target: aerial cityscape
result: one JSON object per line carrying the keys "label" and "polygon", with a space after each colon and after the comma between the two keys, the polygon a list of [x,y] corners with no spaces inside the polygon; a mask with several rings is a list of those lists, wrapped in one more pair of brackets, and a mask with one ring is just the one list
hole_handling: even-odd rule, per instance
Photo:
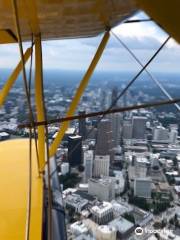
{"label": "aerial cityscape", "polygon": [[[120,239],[147,239],[151,240],[162,239],[180,239],[180,128],[179,124],[180,112],[173,104],[163,107],[143,109],[72,121],[64,136],[55,158],[57,166],[53,174],[57,174],[63,198],[63,209],[65,216],[67,239],[78,240],[109,239],[113,240]],[[97,74],[85,91],[77,110],[77,115],[108,109],[122,90],[131,73],[116,73],[116,76],[109,72]],[[0,141],[19,138],[27,138],[29,134],[29,129],[19,129],[17,124],[26,122],[28,111],[20,78],[13,88],[4,105],[0,110]],[[78,80],[64,84],[63,79],[72,77],[77,80],[81,74],[73,71],[70,76],[66,72],[60,73],[61,81],[51,71],[45,84],[45,91],[48,119],[65,116],[78,84]],[[113,107],[120,107],[161,100],[166,98],[157,86],[150,81],[144,74],[119,100]],[[165,79],[163,86],[171,92],[172,96],[178,96],[180,88],[178,84],[178,75],[157,73],[159,80]],[[59,130],[59,123],[48,126],[50,145]],[[49,81],[50,77],[56,80]],[[56,205],[59,200],[57,196]]]}

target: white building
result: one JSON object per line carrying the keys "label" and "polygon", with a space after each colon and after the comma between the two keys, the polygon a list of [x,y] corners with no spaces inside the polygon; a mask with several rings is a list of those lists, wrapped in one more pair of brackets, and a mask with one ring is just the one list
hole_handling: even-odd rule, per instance
{"label": "white building", "polygon": [[84,175],[84,182],[88,182],[88,179],[91,178],[92,178],[93,164],[93,151],[91,150],[87,150],[89,151],[85,151],[84,154],[84,168],[85,166]]}
{"label": "white building", "polygon": [[62,175],[67,175],[65,174],[69,173],[69,163],[65,162],[61,164],[61,171]]}
{"label": "white building", "polygon": [[109,176],[110,159],[110,156],[108,155],[100,156],[102,155],[96,155],[95,157],[94,164],[94,168],[93,173],[94,177]]}
{"label": "white building", "polygon": [[110,201],[115,198],[115,184],[113,180],[108,178],[109,179],[97,179],[99,180],[93,179],[89,179],[88,184],[88,193],[91,195],[97,196],[97,198],[101,201]]}
{"label": "white building", "polygon": [[101,225],[101,224],[105,224],[112,220],[113,218],[113,211],[112,204],[108,202],[102,202],[104,203],[99,203],[99,205],[94,206],[91,208],[92,218],[95,222]]}
{"label": "white building", "polygon": [[134,195],[138,197],[149,198],[151,198],[152,182],[153,181],[149,178],[137,178],[136,180],[135,178],[134,185]]}
{"label": "white building", "polygon": [[169,141],[169,133],[168,129],[165,128],[161,126],[159,126],[155,128],[153,132],[153,140],[156,141]]}
{"label": "white building", "polygon": [[106,225],[100,225],[102,226],[98,226],[96,233],[96,240],[116,240],[116,229],[113,227]]}
{"label": "white building", "polygon": [[169,141],[171,144],[175,144],[177,142],[178,132],[176,129],[172,129],[169,134]]}
{"label": "white building", "polygon": [[82,234],[86,234],[88,233],[88,229],[83,222],[79,221],[76,222],[70,225],[70,229],[71,233],[77,236]]}

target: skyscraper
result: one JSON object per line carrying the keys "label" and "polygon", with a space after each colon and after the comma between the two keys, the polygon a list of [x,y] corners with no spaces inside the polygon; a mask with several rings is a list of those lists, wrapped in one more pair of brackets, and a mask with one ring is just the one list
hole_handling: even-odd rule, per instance
{"label": "skyscraper", "polygon": [[131,122],[129,121],[123,121],[123,127],[122,132],[124,140],[125,139],[132,139],[132,133],[133,127]]}
{"label": "skyscraper", "polygon": [[[79,135],[82,136],[82,139],[85,139],[86,135],[86,120],[84,117],[83,119],[79,119]],[[84,111],[79,111],[79,115],[83,115],[87,112]]]}
{"label": "skyscraper", "polygon": [[134,116],[132,120],[133,128],[132,134],[132,138],[137,139],[145,139],[146,126],[147,118],[142,116]]}
{"label": "skyscraper", "polygon": [[96,155],[108,155],[112,147],[112,132],[111,123],[109,119],[104,119],[99,123],[97,135],[96,151]]}
{"label": "skyscraper", "polygon": [[82,164],[82,137],[78,135],[74,136],[70,136],[68,139],[68,160],[71,167],[80,166],[78,165]]}
{"label": "skyscraper", "polygon": [[87,182],[88,182],[88,179],[92,178],[93,164],[93,150],[87,150],[89,151],[85,151],[84,154],[84,168],[85,166],[84,175],[84,181]]}
{"label": "skyscraper", "polygon": [[122,116],[122,114],[120,113],[114,113],[116,114],[112,114],[110,117],[112,125],[112,137],[113,143],[112,143],[115,148],[117,146],[120,145],[121,128]]}
{"label": "skyscraper", "polygon": [[113,107],[117,107],[117,103],[115,103],[116,100],[118,96],[118,91],[117,87],[114,87],[112,90],[111,104],[115,106]]}

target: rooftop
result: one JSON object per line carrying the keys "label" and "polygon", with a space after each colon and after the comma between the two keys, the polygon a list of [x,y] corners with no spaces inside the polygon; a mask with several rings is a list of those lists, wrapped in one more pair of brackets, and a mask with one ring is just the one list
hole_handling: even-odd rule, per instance
{"label": "rooftop", "polygon": [[92,212],[99,214],[101,214],[106,211],[109,210],[113,209],[112,208],[112,204],[108,202],[102,202],[104,203],[100,203],[100,204],[95,206],[91,208]]}
{"label": "rooftop", "polygon": [[128,231],[135,226],[134,225],[134,224],[124,218],[120,216],[120,217],[117,218],[110,222],[109,223],[108,225],[112,227],[115,227],[116,230],[121,233],[124,233]]}

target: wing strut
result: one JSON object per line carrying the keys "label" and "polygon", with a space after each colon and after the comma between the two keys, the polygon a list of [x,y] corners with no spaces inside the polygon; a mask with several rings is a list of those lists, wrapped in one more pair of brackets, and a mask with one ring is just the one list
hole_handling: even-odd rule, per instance
{"label": "wing strut", "polygon": [[[18,64],[8,79],[0,92],[0,107],[2,106],[9,92],[17,78],[20,73],[22,69],[22,60],[20,60]],[[32,48],[28,48],[25,53],[24,56],[24,62],[26,63],[29,58],[30,57],[32,52]]]}
{"label": "wing strut", "polygon": [[[99,61],[107,43],[110,36],[109,31],[107,31],[104,35],[104,36],[101,42],[93,59],[90,65],[81,82],[73,99],[70,106],[66,116],[68,117],[74,115],[76,108],[79,102],[84,91],[87,86],[90,79]],[[68,121],[63,123],[55,139],[50,147],[50,156],[52,156],[55,154],[58,147],[68,127],[70,122]]]}
{"label": "wing strut", "polygon": [[[42,65],[42,56],[41,58],[42,53],[41,44],[41,40],[40,36],[36,36],[35,41],[35,97],[37,116],[37,120],[40,121],[44,121],[45,119],[44,113],[44,109],[43,100],[44,102],[43,96],[43,92]],[[38,130],[38,143],[39,163],[39,168],[40,172],[44,170],[45,162],[45,127],[43,126],[39,126],[37,130]]]}

